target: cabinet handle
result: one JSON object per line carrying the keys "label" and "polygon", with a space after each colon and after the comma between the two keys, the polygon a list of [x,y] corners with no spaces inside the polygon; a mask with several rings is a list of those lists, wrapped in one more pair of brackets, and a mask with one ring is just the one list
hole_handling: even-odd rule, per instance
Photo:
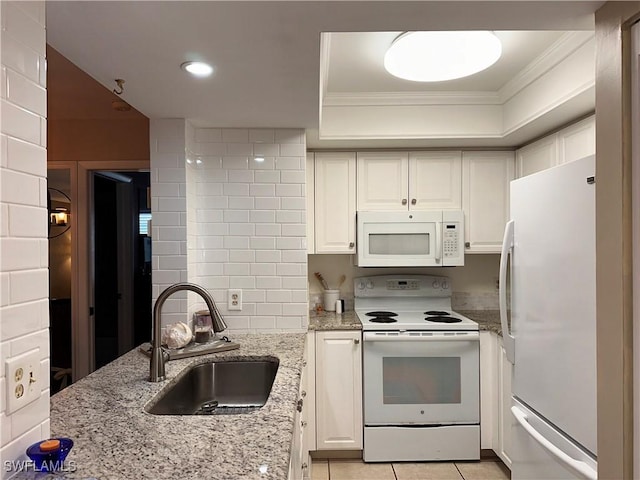
{"label": "cabinet handle", "polygon": [[303,407],[303,400],[301,399],[300,398],[297,402],[296,408],[298,412],[301,412]]}
{"label": "cabinet handle", "polygon": [[306,427],[307,425],[307,421],[301,421],[301,427]]}
{"label": "cabinet handle", "polygon": [[416,205],[417,201],[415,198],[411,200],[411,204],[414,205]]}
{"label": "cabinet handle", "polygon": [[358,339],[354,339],[354,344],[358,345],[360,342],[360,340]]}
{"label": "cabinet handle", "polygon": [[354,248],[355,244],[354,242],[350,242],[349,244],[349,248]]}
{"label": "cabinet handle", "polygon": [[303,390],[301,393],[301,397],[303,398],[306,397],[306,393],[307,395],[306,391]]}
{"label": "cabinet handle", "polygon": [[302,464],[301,467],[304,471],[305,470],[308,468],[308,464],[306,462]]}
{"label": "cabinet handle", "polygon": [[470,248],[470,242],[465,242],[465,248]]}
{"label": "cabinet handle", "polygon": [[407,205],[407,199],[402,199],[402,205]]}
{"label": "cabinet handle", "polygon": [[302,361],[302,366],[305,367],[307,366],[307,361],[305,360]]}

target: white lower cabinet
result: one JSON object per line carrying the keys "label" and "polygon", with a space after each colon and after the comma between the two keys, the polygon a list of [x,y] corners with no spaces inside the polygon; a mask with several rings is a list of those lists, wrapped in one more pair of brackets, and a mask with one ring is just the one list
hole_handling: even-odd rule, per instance
{"label": "white lower cabinet", "polygon": [[507,467],[511,468],[511,458],[510,454],[511,440],[511,431],[513,419],[510,411],[511,397],[511,385],[513,365],[507,360],[501,336],[487,331],[480,331],[480,376],[481,382],[480,386],[481,398],[481,449],[492,449]]}
{"label": "white lower cabinet", "polygon": [[362,364],[362,355],[361,330],[339,330],[334,331],[315,331],[315,364],[316,450],[358,450],[363,448]]}

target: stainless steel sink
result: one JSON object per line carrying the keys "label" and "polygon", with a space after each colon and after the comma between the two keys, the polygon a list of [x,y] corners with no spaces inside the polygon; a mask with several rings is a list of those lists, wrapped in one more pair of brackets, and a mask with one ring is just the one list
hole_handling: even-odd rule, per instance
{"label": "stainless steel sink", "polygon": [[268,360],[219,361],[201,364],[192,367],[172,386],[158,395],[147,411],[152,414],[163,415],[214,415],[248,413],[263,406],[268,398],[280,363],[276,358]]}

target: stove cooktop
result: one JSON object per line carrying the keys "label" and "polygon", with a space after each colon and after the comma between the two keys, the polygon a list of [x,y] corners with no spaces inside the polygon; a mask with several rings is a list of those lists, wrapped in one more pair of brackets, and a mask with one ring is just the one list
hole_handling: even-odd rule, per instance
{"label": "stove cooktop", "polygon": [[456,330],[474,331],[478,330],[478,324],[472,320],[451,310],[440,310],[432,314],[427,314],[427,309],[409,310],[394,309],[391,313],[396,315],[381,315],[381,311],[376,312],[369,310],[356,308],[356,313],[363,326],[363,330],[409,330],[426,331],[445,330],[449,331]]}

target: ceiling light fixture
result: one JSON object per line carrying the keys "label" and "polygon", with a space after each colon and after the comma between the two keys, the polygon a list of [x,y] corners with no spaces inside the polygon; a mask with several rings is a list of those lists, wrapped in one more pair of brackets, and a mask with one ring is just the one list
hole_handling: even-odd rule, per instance
{"label": "ceiling light fixture", "polygon": [[493,64],[500,58],[502,51],[501,43],[496,35],[488,31],[434,31],[430,32],[407,32],[397,37],[385,54],[384,61],[385,68],[390,74],[403,79],[421,82],[436,82],[466,77],[486,69]]}
{"label": "ceiling light fixture", "polygon": [[206,77],[210,75],[213,71],[213,67],[203,62],[194,61],[190,61],[181,64],[180,67],[187,72],[197,77]]}

